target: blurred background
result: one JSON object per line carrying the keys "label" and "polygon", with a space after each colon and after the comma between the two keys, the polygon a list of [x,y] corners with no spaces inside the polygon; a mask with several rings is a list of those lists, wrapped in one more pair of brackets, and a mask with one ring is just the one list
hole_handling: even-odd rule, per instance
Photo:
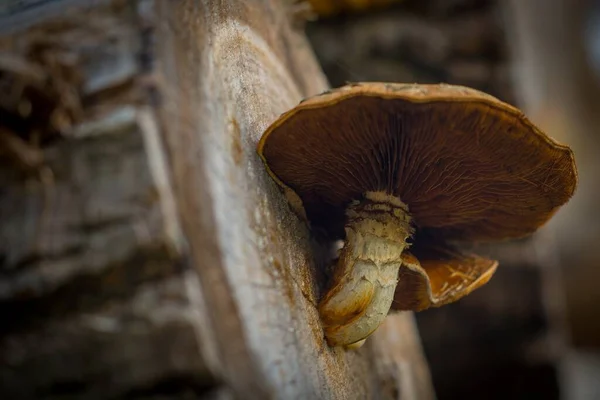
{"label": "blurred background", "polygon": [[599,152],[600,100],[600,2],[593,0],[441,0],[315,1],[313,18],[305,28],[332,87],[351,81],[389,81],[431,83],[445,82],[470,86],[489,93],[524,110],[530,119],[553,137],[574,148],[581,181],[576,195],[551,222],[533,238],[479,249],[500,260],[500,268],[489,284],[455,304],[417,314],[419,329],[439,400],[465,398],[516,399],[600,399],[600,249]]}

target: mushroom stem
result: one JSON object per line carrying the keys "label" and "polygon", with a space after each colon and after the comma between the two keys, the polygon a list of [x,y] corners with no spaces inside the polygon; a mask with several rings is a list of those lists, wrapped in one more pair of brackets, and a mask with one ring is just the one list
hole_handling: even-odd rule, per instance
{"label": "mushroom stem", "polygon": [[398,280],[398,272],[402,263],[401,255],[407,245],[406,241],[412,233],[408,208],[398,197],[382,192],[367,192],[362,200],[351,202],[346,211],[347,220],[345,228],[346,239],[334,272],[333,284],[320,303],[319,310],[328,343],[333,346],[351,346],[365,339],[376,330],[386,317],[391,306]]}

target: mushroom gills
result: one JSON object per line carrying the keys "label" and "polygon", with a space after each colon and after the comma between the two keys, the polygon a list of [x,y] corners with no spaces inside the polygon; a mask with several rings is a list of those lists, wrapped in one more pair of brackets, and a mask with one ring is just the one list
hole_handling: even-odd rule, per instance
{"label": "mushroom gills", "polygon": [[402,253],[407,247],[407,240],[413,233],[407,206],[396,196],[381,192],[366,192],[362,200],[354,201],[346,208],[345,242],[335,268],[332,285],[319,305],[319,312],[324,325],[325,335],[329,344],[333,346],[359,347],[359,343],[373,333],[386,317],[391,307],[398,281],[398,271],[402,264]]}

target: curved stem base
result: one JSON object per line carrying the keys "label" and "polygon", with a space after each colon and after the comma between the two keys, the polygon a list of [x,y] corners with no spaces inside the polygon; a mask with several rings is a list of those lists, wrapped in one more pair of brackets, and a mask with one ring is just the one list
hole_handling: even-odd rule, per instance
{"label": "curved stem base", "polygon": [[333,284],[320,303],[319,312],[324,325],[325,335],[329,344],[333,346],[356,346],[374,332],[387,316],[393,300],[398,278],[398,272],[402,262],[401,255],[406,247],[406,241],[412,233],[408,209],[397,197],[381,192],[366,192],[363,200],[354,202],[347,208],[346,238],[334,274]]}

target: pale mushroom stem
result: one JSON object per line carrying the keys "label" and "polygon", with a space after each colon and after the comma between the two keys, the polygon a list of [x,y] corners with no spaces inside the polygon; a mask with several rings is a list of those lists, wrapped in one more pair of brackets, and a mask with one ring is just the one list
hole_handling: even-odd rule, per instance
{"label": "pale mushroom stem", "polygon": [[319,310],[328,343],[333,346],[359,347],[369,335],[373,333],[386,317],[391,306],[398,280],[398,272],[402,262],[401,255],[407,245],[406,241],[411,235],[410,217],[407,206],[397,197],[383,192],[366,192],[363,200],[351,203],[346,210],[347,221],[345,226],[346,238],[334,274],[333,284],[319,305]]}

